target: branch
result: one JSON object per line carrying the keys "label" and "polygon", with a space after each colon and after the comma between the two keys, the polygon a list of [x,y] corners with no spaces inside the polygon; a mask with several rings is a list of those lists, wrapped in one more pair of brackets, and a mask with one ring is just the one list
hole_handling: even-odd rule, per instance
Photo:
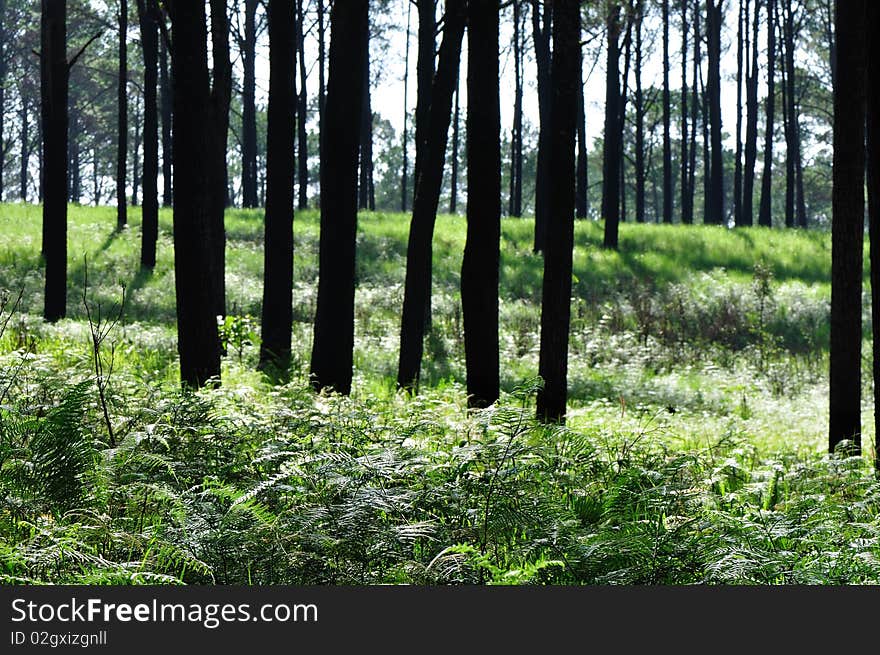
{"label": "branch", "polygon": [[77,53],[70,61],[67,67],[69,72],[88,47],[103,34],[103,30],[93,35],[82,47]]}

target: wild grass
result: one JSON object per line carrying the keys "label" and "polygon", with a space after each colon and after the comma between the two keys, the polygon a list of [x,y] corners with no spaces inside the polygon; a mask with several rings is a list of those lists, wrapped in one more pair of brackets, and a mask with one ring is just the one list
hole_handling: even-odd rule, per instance
{"label": "wild grass", "polygon": [[[231,211],[227,214],[229,316],[222,331],[228,347],[220,390],[181,392],[177,378],[170,211],[161,212],[158,267],[150,274],[138,270],[139,213],[134,207],[129,228],[117,233],[112,209],[70,207],[68,318],[52,326],[41,321],[40,208],[5,204],[0,207],[0,288],[10,291],[0,317],[0,579],[3,583],[242,584],[851,584],[880,582],[880,487],[870,471],[870,388],[865,388],[865,458],[826,454],[829,234],[822,232],[622,224],[620,253],[601,250],[601,224],[577,223],[569,380],[570,410],[566,427],[544,427],[532,419],[540,316],[541,258],[531,252],[531,220],[507,219],[503,222],[501,292],[502,400],[487,411],[467,411],[458,283],[465,230],[464,217],[439,216],[434,249],[433,327],[427,339],[421,394],[409,399],[394,390],[408,219],[402,215],[363,214],[359,221],[354,392],[350,398],[314,394],[306,384],[317,275],[318,216],[301,212],[295,218],[294,359],[290,383],[275,385],[255,371],[261,298],[262,230],[259,212]],[[91,332],[82,297],[87,266],[86,301],[109,317],[126,289],[123,318],[102,343],[104,394],[99,393]]]}

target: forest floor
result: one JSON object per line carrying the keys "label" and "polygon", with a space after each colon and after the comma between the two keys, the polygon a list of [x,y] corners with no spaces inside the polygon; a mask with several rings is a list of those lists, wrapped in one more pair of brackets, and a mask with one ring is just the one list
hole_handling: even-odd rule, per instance
{"label": "forest floor", "polygon": [[[157,265],[152,275],[139,271],[139,210],[131,209],[129,228],[116,233],[113,208],[70,208],[68,318],[53,325],[43,323],[39,206],[3,205],[0,209],[0,288],[9,292],[0,327],[0,582],[292,584],[450,583],[651,584],[718,583],[880,583],[880,485],[870,471],[873,452],[869,329],[865,328],[864,457],[827,456],[827,350],[829,323],[830,236],[828,232],[622,224],[619,253],[601,249],[601,223],[576,223],[567,426],[547,427],[534,423],[542,261],[531,249],[532,220],[502,221],[501,320],[502,400],[480,413],[466,410],[462,321],[458,291],[465,218],[440,215],[434,242],[433,323],[427,338],[420,394],[412,400],[395,391],[408,216],[364,213],[359,222],[356,307],[355,378],[351,398],[313,394],[306,384],[317,281],[318,217],[313,211],[295,216],[294,362],[289,382],[275,383],[256,371],[263,261],[261,213],[232,210],[227,213],[227,320],[221,328],[227,347],[220,389],[182,393],[177,368],[171,213],[162,210]],[[97,375],[92,331],[100,331]]]}

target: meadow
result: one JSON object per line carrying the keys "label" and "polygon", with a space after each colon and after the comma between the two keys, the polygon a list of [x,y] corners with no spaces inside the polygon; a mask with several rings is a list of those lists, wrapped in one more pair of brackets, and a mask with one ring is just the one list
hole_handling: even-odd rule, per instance
{"label": "meadow", "polygon": [[503,219],[500,316],[503,399],[487,410],[467,410],[459,283],[466,219],[440,215],[435,236],[432,317],[418,396],[410,398],[394,388],[409,216],[365,212],[359,219],[354,386],[350,397],[313,393],[307,383],[317,277],[318,215],[300,211],[295,218],[293,362],[289,380],[272,380],[256,371],[262,286],[262,215],[252,210],[227,212],[227,316],[219,328],[226,346],[221,387],[193,393],[181,390],[178,377],[170,210],[161,212],[157,267],[151,274],[139,270],[139,213],[132,208],[129,228],[117,233],[113,208],[70,207],[68,318],[52,325],[43,322],[39,206],[0,205],[0,290],[6,290],[0,328],[0,579],[5,584],[77,583],[98,584],[855,584],[880,582],[880,485],[873,475],[869,304],[864,311],[863,457],[826,453],[830,254],[829,232],[622,224],[619,253],[601,249],[602,224],[582,220],[576,224],[567,424],[549,427],[533,421],[539,331],[542,258],[532,253],[532,220]]}

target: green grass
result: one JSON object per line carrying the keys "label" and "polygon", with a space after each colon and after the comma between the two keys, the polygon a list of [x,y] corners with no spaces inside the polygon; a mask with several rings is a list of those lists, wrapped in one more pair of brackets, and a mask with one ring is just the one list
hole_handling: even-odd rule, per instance
{"label": "green grass", "polygon": [[[870,473],[872,430],[871,388],[864,389],[864,459],[826,456],[830,238],[826,232],[623,224],[619,253],[601,249],[602,224],[576,223],[567,428],[545,428],[532,421],[539,335],[542,258],[531,252],[533,222],[506,218],[502,225],[501,304],[502,400],[490,411],[467,412],[459,285],[466,219],[438,216],[434,248],[433,328],[426,340],[421,394],[411,400],[395,390],[399,321],[403,295],[408,216],[364,213],[359,218],[354,389],[351,398],[313,394],[306,384],[317,278],[318,217],[315,211],[297,213],[295,220],[293,367],[290,383],[277,387],[255,370],[262,286],[262,215],[252,210],[227,212],[227,294],[232,325],[243,329],[230,341],[220,390],[181,393],[177,368],[171,212],[161,211],[157,268],[149,275],[139,270],[140,210],[131,208],[129,228],[117,233],[111,208],[70,207],[68,318],[52,326],[41,321],[40,207],[3,204],[0,208],[0,287],[23,298],[0,336],[0,580],[10,583],[450,583],[851,583],[880,581],[880,489]],[[124,318],[103,344],[108,410],[117,444],[112,447],[100,404],[82,298],[87,265],[89,305],[111,316],[125,286]],[[870,331],[865,323],[865,380],[869,380]]]}

